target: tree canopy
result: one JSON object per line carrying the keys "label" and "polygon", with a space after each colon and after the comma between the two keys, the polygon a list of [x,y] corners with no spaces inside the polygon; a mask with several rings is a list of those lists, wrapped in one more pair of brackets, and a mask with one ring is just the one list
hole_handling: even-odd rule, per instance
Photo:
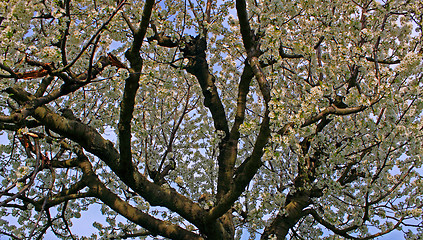
{"label": "tree canopy", "polygon": [[[371,239],[399,229],[407,239],[416,239],[423,234],[422,210],[423,172],[422,166],[423,4],[420,0],[293,0],[238,0],[234,1],[188,0],[4,0],[0,2],[0,129],[3,134],[0,163],[0,234],[17,239],[42,239],[47,232],[63,239],[99,238],[110,239],[153,237],[175,239],[265,239]],[[85,219],[99,229],[93,236],[80,236],[71,223],[94,204],[101,204],[106,221]]]}

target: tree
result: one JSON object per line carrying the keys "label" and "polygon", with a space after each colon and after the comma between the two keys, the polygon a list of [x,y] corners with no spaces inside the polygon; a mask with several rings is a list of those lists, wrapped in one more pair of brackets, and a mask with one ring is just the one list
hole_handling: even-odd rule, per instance
{"label": "tree", "polygon": [[[128,238],[158,236],[173,239],[238,239],[244,234],[263,239],[341,239],[370,239],[400,229],[407,238],[416,239],[422,232],[422,108],[423,3],[417,0],[296,1],[276,0],[198,1],[74,0],[9,0],[0,2],[0,75],[1,103],[0,127],[9,140],[1,149],[0,233],[18,239],[41,239],[48,230],[63,239],[78,239],[77,232],[71,232],[72,220],[95,203],[101,203],[107,223],[94,223],[103,238]],[[9,220],[17,218],[15,227]]]}

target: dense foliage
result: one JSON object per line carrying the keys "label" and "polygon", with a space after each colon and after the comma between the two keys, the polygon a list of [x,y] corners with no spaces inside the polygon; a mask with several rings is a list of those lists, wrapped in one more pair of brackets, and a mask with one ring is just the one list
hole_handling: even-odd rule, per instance
{"label": "dense foliage", "polygon": [[105,221],[85,219],[99,230],[90,238],[143,238],[149,236],[176,239],[238,239],[242,238],[281,239],[371,239],[399,229],[408,239],[417,239],[423,232],[422,211],[423,61],[423,3],[419,0],[341,0],[337,1],[289,0],[182,0],[1,0],[0,5],[0,129],[3,133],[0,163],[0,234],[17,239],[41,239],[48,233],[64,239],[81,239],[71,222],[94,204],[101,204]]}

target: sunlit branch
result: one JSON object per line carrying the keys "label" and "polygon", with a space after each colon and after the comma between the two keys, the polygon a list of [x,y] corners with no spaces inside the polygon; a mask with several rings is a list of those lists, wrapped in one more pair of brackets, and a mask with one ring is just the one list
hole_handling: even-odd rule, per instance
{"label": "sunlit branch", "polygon": [[[168,208],[173,211],[178,213],[190,222],[200,224],[204,215],[205,217],[205,211],[197,204],[186,197],[181,195],[171,188],[163,188],[155,184],[148,181],[145,176],[135,170],[129,173],[120,174],[120,161],[119,154],[110,141],[104,139],[95,129],[77,121],[71,121],[51,111],[46,106],[42,106],[35,109],[33,116],[42,123],[53,131],[78,143],[86,150],[97,156],[108,165],[111,169],[117,173],[119,178],[128,186],[147,200],[153,206],[163,206]],[[9,88],[9,92],[15,93],[11,97],[20,102],[26,102],[34,97],[20,88]]]}
{"label": "sunlit branch", "polygon": [[284,52],[282,45],[279,50],[279,54],[282,59],[284,58],[293,59],[302,58],[305,57],[301,54],[291,54],[285,53],[285,50]]}
{"label": "sunlit branch", "polygon": [[366,57],[366,61],[367,60],[371,62],[377,62],[383,64],[397,64],[401,63],[401,60],[397,59],[399,60],[386,60],[388,59],[382,60],[377,60],[371,57]]}
{"label": "sunlit branch", "polygon": [[344,108],[339,108],[333,105],[329,107],[328,107],[316,115],[306,120],[300,127],[304,127],[312,124],[315,123],[325,117],[332,114],[335,115],[347,115],[360,112],[368,108],[368,106],[363,106]]}
{"label": "sunlit branch", "polygon": [[211,12],[212,4],[212,0],[207,0],[206,7],[205,17],[205,21],[208,23],[210,23],[211,19]]}
{"label": "sunlit branch", "polygon": [[33,95],[36,97],[40,97],[44,94],[48,87],[54,79],[54,76],[48,76],[44,78],[43,78],[35,94]]}
{"label": "sunlit branch", "polygon": [[89,162],[85,161],[80,163],[80,167],[86,177],[89,188],[89,192],[99,199],[105,204],[131,221],[155,233],[158,233],[164,237],[190,240],[199,239],[197,240],[204,239],[196,234],[186,230],[176,225],[155,218],[143,212],[124,201],[106,187],[98,178],[95,174]]}
{"label": "sunlit branch", "polygon": [[24,210],[28,210],[28,206],[24,205],[12,204],[5,204],[1,207],[10,208],[14,208],[24,211]]}
{"label": "sunlit branch", "polygon": [[274,234],[279,239],[283,239],[288,234],[289,230],[297,224],[300,219],[307,215],[303,210],[306,207],[311,203],[310,198],[312,193],[309,191],[296,191],[285,204],[283,208],[284,213],[279,213],[273,220],[264,230],[263,234],[261,236],[261,240],[268,240],[269,236]]}
{"label": "sunlit branch", "polygon": [[77,167],[80,160],[77,158],[72,158],[67,160],[61,161],[57,160],[57,161],[52,160],[51,162],[51,166],[54,168],[72,168]]}
{"label": "sunlit branch", "polygon": [[[2,124],[9,123],[14,123],[16,121],[16,117],[14,115],[10,115],[8,116],[0,114],[0,120]],[[6,124],[5,126],[7,126]]]}
{"label": "sunlit branch", "polygon": [[[86,198],[91,197],[95,197],[95,195],[93,193],[89,192],[84,192],[82,193],[74,193],[66,195],[62,194],[57,194],[59,195],[54,196],[46,201],[46,208],[49,208],[60,204],[67,201],[72,200]],[[43,206],[43,201],[45,200],[43,197],[42,202],[38,201],[36,203],[34,206],[37,211],[41,211],[44,209]]]}
{"label": "sunlit branch", "polygon": [[[267,110],[267,105],[269,102],[271,98],[270,93],[270,86],[262,69],[259,62],[257,57],[256,56],[252,56],[250,60],[250,64],[253,72],[257,80],[262,94],[265,101],[265,106]],[[250,54],[248,50],[247,52],[249,54]]]}
{"label": "sunlit branch", "polygon": [[360,226],[356,226],[350,227],[346,229],[338,229],[338,228],[322,218],[314,209],[308,209],[304,211],[306,212],[304,213],[312,215],[315,220],[324,226],[328,229],[337,234],[343,237],[350,239],[359,239],[361,238],[357,238],[350,235],[348,235],[348,231],[351,231],[358,228]]}
{"label": "sunlit branch", "polygon": [[7,78],[18,78],[18,75],[9,67],[1,63],[0,64],[0,69],[2,69],[8,72],[9,74],[10,72],[10,76],[2,75],[2,77]]}
{"label": "sunlit branch", "polygon": [[0,234],[11,237],[13,239],[20,240],[25,238],[18,237],[18,236],[11,233],[0,230]]}
{"label": "sunlit branch", "polygon": [[54,66],[53,62],[51,62],[45,63],[31,58],[27,55],[26,54],[23,60],[29,65],[32,66],[41,67],[42,69],[27,72],[21,73],[17,73],[18,77],[24,79],[29,78],[29,79],[42,77],[47,76],[47,75],[60,77],[65,83],[69,83],[73,81],[72,79],[74,75],[70,76],[67,74],[63,72],[55,72],[56,70]]}
{"label": "sunlit branch", "polygon": [[157,235],[149,231],[143,231],[141,232],[133,233],[129,233],[119,234],[117,238],[110,238],[113,239],[129,239],[127,238],[133,239],[139,237],[143,237],[153,235],[151,236],[155,236]]}

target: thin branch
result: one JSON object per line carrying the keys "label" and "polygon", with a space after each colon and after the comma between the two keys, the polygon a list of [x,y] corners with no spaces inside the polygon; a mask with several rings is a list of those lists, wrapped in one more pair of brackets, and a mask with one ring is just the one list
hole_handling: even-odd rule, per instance
{"label": "thin branch", "polygon": [[59,46],[61,51],[62,61],[62,62],[65,67],[68,63],[67,59],[66,48],[67,36],[69,35],[69,31],[71,22],[70,4],[71,0],[65,0],[65,14],[68,18],[67,22],[66,23],[66,29],[63,31],[61,39],[59,41],[60,46]]}
{"label": "thin branch", "polygon": [[190,95],[190,88],[189,86],[187,92],[186,97],[186,101],[181,115],[178,120],[178,121],[175,126],[174,126],[170,135],[169,140],[165,153],[164,153],[160,164],[157,171],[161,173],[162,167],[169,152],[172,152],[172,146],[178,130],[185,116],[188,112],[188,107]]}
{"label": "thin branch", "polygon": [[[29,183],[25,184],[26,185],[22,187],[22,189],[17,192],[17,193],[1,202],[0,203],[0,207],[5,205],[10,202],[16,199],[21,197],[34,183],[35,179],[41,168],[42,167],[40,154],[38,152],[36,159],[36,166],[33,172],[25,177],[26,178],[24,179],[29,178]],[[24,145],[25,150],[30,151],[30,146],[28,145]]]}
{"label": "thin branch", "polygon": [[69,200],[65,201],[63,207],[61,215],[63,221],[65,225],[66,230],[68,231],[71,238],[75,240],[75,238],[72,233],[67,220],[66,218],[66,214],[65,214],[67,209],[68,201]]}
{"label": "thin branch", "polygon": [[409,175],[414,167],[411,167],[398,181],[398,182],[393,185],[389,190],[387,190],[385,194],[383,194],[376,199],[368,203],[371,205],[375,204],[379,202],[388,196],[393,193],[393,191],[397,188],[402,184],[404,179]]}
{"label": "thin branch", "polygon": [[[29,235],[28,239],[30,239],[34,236],[36,232],[35,231],[37,228],[37,226],[39,222],[40,221],[43,214],[41,213],[40,213]],[[45,210],[46,209],[46,205],[48,197],[49,194],[50,196],[51,188],[48,192],[47,196],[44,200],[42,205],[41,210]]]}
{"label": "thin branch", "polygon": [[[337,234],[343,237],[350,239],[360,239],[347,234],[348,230],[344,230],[338,229],[338,228],[322,218],[314,209],[308,209],[304,211],[306,212],[304,213],[312,215],[315,220],[324,226],[328,229]],[[348,228],[351,230],[354,230],[350,228]],[[357,228],[358,228],[358,226],[354,227]]]}
{"label": "thin branch", "polygon": [[[89,83],[83,80],[87,79],[87,74],[86,72],[77,76],[74,82],[69,80],[63,84],[60,88],[53,91],[50,94],[36,98],[37,97],[30,95],[29,99],[23,100],[15,97],[17,97],[24,93],[17,93],[18,89],[11,88],[7,88],[4,92],[11,94],[18,94],[11,97],[23,106],[19,111],[15,111],[13,118],[17,119],[19,121],[24,119],[33,113],[34,110],[38,107],[48,103],[58,98],[68,94],[77,90],[83,86]],[[111,61],[111,55],[107,56],[101,56],[95,66],[92,70],[92,75],[95,76],[104,70],[104,68],[110,65],[114,65],[113,61]],[[42,63],[36,63],[39,64],[44,64]],[[34,64],[36,62],[31,62]]]}
{"label": "thin branch", "polygon": [[316,51],[318,47],[319,48],[324,39],[324,36],[321,36],[318,41],[313,48],[314,48]]}
{"label": "thin branch", "polygon": [[85,81],[88,82],[92,79],[93,60],[95,55],[96,48],[101,36],[99,34],[95,40],[91,55],[89,59],[89,63],[88,65],[89,67],[87,73],[87,77]]}
{"label": "thin branch", "polygon": [[73,61],[62,68],[54,71],[54,73],[60,73],[66,71],[75,64],[78,60],[88,48],[95,40],[98,36],[106,27],[114,17],[126,3],[126,0],[122,0],[119,4],[115,10],[111,15],[101,26],[94,34],[91,38],[85,45],[79,53],[73,60]]}
{"label": "thin branch", "polygon": [[131,22],[127,15],[123,12],[121,14],[123,18],[127,24],[130,29],[133,35],[134,33],[135,35],[136,29]]}

